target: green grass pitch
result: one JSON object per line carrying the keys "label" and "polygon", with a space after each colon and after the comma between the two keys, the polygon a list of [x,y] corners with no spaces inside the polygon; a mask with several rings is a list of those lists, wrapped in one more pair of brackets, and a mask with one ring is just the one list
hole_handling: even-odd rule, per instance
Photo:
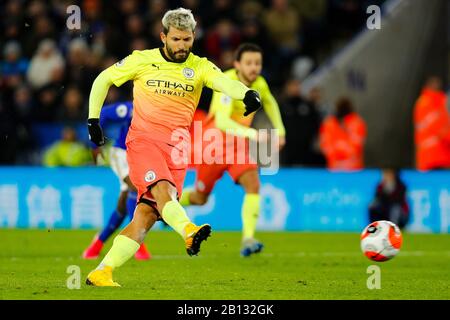
{"label": "green grass pitch", "polygon": [[[266,245],[265,250],[257,256],[242,259],[239,255],[240,232],[213,232],[212,237],[202,244],[202,249],[198,257],[189,257],[185,252],[184,243],[174,231],[157,231],[149,233],[146,242],[154,257],[149,261],[139,261],[131,260],[115,272],[114,279],[123,286],[119,288],[102,288],[90,287],[84,284],[85,276],[97,265],[98,260],[84,260],[79,257],[95,232],[91,230],[22,230],[0,229],[0,299],[196,299],[206,300],[211,299],[353,299],[450,299],[450,235],[404,234],[404,243],[400,254],[391,261],[380,263],[371,262],[360,253],[358,233],[320,233],[262,232],[257,235]],[[375,264],[381,268],[381,289],[368,290],[367,285],[367,267]],[[81,289],[67,289],[66,280],[71,276],[66,269],[71,265],[78,265],[81,271]],[[104,248],[103,255],[111,245],[110,240]]]}

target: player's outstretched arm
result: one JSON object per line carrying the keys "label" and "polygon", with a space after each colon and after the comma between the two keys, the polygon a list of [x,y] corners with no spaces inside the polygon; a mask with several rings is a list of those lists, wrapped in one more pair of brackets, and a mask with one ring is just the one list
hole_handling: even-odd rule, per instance
{"label": "player's outstretched arm", "polygon": [[257,130],[243,125],[235,121],[231,118],[232,110],[231,106],[233,100],[229,97],[222,93],[214,92],[212,100],[210,109],[216,110],[215,115],[215,123],[218,128],[223,131],[232,133],[233,135],[245,137],[255,140],[257,139]]}
{"label": "player's outstretched arm", "polygon": [[100,125],[99,117],[100,117],[101,108],[107,95],[109,88],[113,83],[111,79],[110,74],[108,68],[98,75],[93,84],[91,90],[89,98],[89,109],[88,124],[89,138],[92,142],[98,146],[101,146],[105,144],[105,141],[102,129]]}
{"label": "player's outstretched arm", "polygon": [[234,99],[243,101],[246,107],[246,112],[245,110],[244,117],[258,110],[262,106],[260,97],[257,91],[250,89],[243,84],[239,81],[231,79],[222,73],[214,78],[212,84],[212,89],[226,94],[228,96]]}
{"label": "player's outstretched arm", "polygon": [[265,79],[261,77],[261,81],[262,83],[260,91],[264,110],[267,116],[271,122],[274,129],[277,129],[278,139],[278,147],[280,151],[283,148],[286,142],[285,137],[286,134],[284,125],[282,119],[278,103],[273,96]]}
{"label": "player's outstretched arm", "polygon": [[100,73],[94,82],[90,93],[89,102],[89,111],[88,128],[90,136],[90,140],[99,146],[103,145],[105,142],[99,120],[101,109],[109,89],[112,84],[120,86],[127,81],[134,79],[140,69],[142,64],[148,64],[145,54],[138,50],[134,50],[133,53]]}
{"label": "player's outstretched arm", "polygon": [[263,78],[263,84],[261,94],[261,98],[263,102],[263,106],[264,110],[272,124],[275,129],[278,129],[278,135],[284,138],[285,134],[285,128],[282,119],[278,103],[273,96],[265,80]]}
{"label": "player's outstretched arm", "polygon": [[101,109],[108,92],[109,88],[113,83],[112,78],[111,80],[110,70],[106,69],[98,75],[93,83],[90,94],[89,99],[89,119],[94,118],[98,119],[100,116]]}

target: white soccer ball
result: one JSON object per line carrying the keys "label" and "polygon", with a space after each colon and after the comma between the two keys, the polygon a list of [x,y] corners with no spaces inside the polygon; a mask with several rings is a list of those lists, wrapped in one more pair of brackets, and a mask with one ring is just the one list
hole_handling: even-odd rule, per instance
{"label": "white soccer ball", "polygon": [[376,221],[368,225],[363,231],[361,235],[361,248],[364,254],[371,260],[380,262],[390,260],[398,254],[402,244],[402,235],[400,230],[397,225],[389,221],[383,220],[380,221]]}

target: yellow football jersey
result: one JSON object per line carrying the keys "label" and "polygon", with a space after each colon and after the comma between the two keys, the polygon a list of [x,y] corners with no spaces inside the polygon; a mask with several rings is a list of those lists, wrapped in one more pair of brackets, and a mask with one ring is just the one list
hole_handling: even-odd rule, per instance
{"label": "yellow football jersey", "polygon": [[179,63],[168,60],[161,48],[140,51],[135,50],[132,54],[108,68],[112,82],[118,87],[128,80],[133,80],[133,103],[134,109],[132,123],[130,131],[131,135],[141,134],[150,135],[153,139],[164,140],[170,139],[173,130],[182,128],[188,130],[190,125],[202,91],[203,86],[213,88],[213,80],[222,74],[221,70],[205,58],[200,58],[191,52],[185,62]]}

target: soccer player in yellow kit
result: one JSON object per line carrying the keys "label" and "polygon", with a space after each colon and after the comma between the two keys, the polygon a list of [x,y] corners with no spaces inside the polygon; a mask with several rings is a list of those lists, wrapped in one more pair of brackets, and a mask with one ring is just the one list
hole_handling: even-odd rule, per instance
{"label": "soccer player in yellow kit", "polygon": [[[184,206],[205,204],[216,182],[222,177],[223,173],[227,171],[233,180],[244,188],[245,194],[241,210],[242,226],[242,239],[241,256],[247,257],[262,250],[263,244],[254,237],[257,221],[259,216],[260,198],[259,192],[260,184],[257,166],[255,162],[239,163],[228,163],[201,164],[197,168],[195,190],[185,189],[179,202]],[[279,149],[285,144],[285,129],[283,125],[278,105],[271,92],[266,81],[260,74],[262,70],[262,51],[259,46],[249,43],[243,43],[236,51],[234,68],[224,72],[230,79],[239,80],[249,87],[259,92],[264,109],[274,128],[278,130]],[[242,116],[245,106],[241,101],[230,98],[224,93],[214,92],[204,131],[213,128],[221,129],[225,143],[223,149],[234,153],[232,159],[237,159],[239,152],[245,153],[245,159],[249,159],[249,149],[239,150],[236,143],[232,150],[227,149],[227,141],[234,141],[226,136],[227,132],[232,132],[233,135],[255,140],[266,143],[267,136],[259,134],[257,130],[250,128],[253,119],[253,115],[246,117]],[[203,149],[211,147],[203,144]]]}
{"label": "soccer player in yellow kit", "polygon": [[212,228],[207,224],[200,226],[194,225],[187,216],[183,207],[179,204],[178,199],[181,194],[187,167],[187,163],[176,161],[177,156],[182,157],[185,152],[181,147],[179,141],[174,141],[174,132],[184,132],[189,142],[188,131],[204,85],[239,100],[243,100],[246,106],[245,116],[262,107],[258,92],[248,88],[240,82],[227,77],[212,63],[191,53],[196,22],[190,10],[181,8],[166,12],[162,20],[163,30],[160,37],[165,47],[149,50],[135,51],[129,56],[103,71],[94,81],[89,100],[89,111],[88,128],[91,141],[100,146],[105,143],[103,133],[98,120],[101,108],[109,88],[112,84],[119,86],[129,80],[133,80],[134,111],[126,143],[130,179],[138,191],[138,200],[133,219],[114,240],[113,246],[96,269],[88,275],[86,283],[95,286],[120,286],[113,280],[112,272],[132,257],[157,219],[161,218],[183,237],[188,255],[197,255],[201,244],[210,234]]}

